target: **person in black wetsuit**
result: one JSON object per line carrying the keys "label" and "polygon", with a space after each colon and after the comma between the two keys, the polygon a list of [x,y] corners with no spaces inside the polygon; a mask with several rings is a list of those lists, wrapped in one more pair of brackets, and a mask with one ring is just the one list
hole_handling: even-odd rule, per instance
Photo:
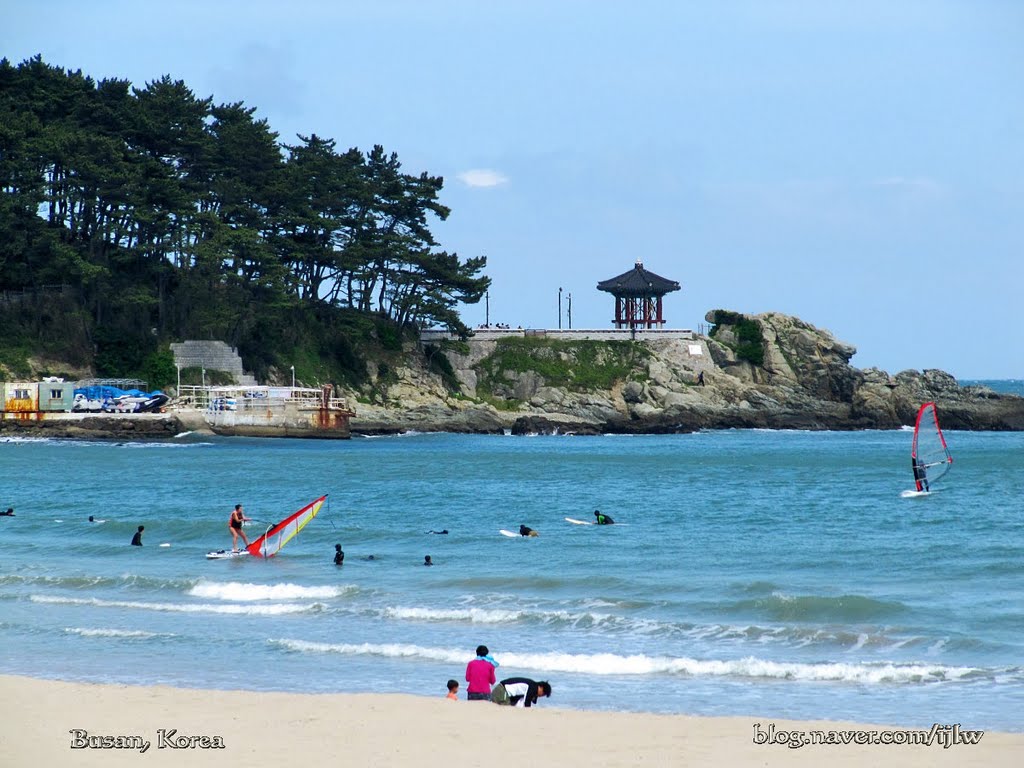
{"label": "person in black wetsuit", "polygon": [[345,555],[339,542],[335,547],[334,563],[337,565],[343,565]]}
{"label": "person in black wetsuit", "polygon": [[609,516],[602,513],[598,510],[595,510],[594,513],[596,520],[596,524],[601,525],[609,525],[614,524],[614,520]]}
{"label": "person in black wetsuit", "polygon": [[142,546],[142,534],[144,530],[144,525],[139,525],[137,530],[132,539],[131,544],[135,546]]}
{"label": "person in black wetsuit", "polygon": [[928,492],[930,490],[928,485],[926,469],[923,463],[916,456],[912,456],[912,464],[916,490]]}
{"label": "person in black wetsuit", "polygon": [[539,535],[536,531],[532,529],[525,525],[521,524],[519,530],[519,535],[526,537],[535,537]]}

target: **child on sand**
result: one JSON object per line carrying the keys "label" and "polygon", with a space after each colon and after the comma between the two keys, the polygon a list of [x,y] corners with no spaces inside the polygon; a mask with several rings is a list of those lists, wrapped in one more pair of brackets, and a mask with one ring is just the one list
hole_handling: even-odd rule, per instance
{"label": "child on sand", "polygon": [[450,700],[458,700],[458,696],[459,682],[453,679],[449,679],[447,683],[447,687],[448,691],[446,698]]}

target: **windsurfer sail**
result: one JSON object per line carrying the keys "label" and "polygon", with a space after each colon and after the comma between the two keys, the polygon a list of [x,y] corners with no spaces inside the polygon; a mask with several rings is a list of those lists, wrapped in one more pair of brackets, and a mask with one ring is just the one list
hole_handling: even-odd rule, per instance
{"label": "windsurfer sail", "polygon": [[934,402],[926,402],[920,408],[916,419],[912,449],[912,465],[916,492],[930,492],[931,486],[949,470],[952,463],[952,459],[940,427]]}
{"label": "windsurfer sail", "polygon": [[275,555],[316,516],[327,498],[326,494],[272,526],[261,536],[249,544],[247,550],[250,555],[269,558]]}

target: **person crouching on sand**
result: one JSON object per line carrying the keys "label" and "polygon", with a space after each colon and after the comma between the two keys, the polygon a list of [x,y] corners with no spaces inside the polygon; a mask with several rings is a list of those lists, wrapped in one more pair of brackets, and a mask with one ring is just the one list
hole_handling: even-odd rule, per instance
{"label": "person crouching on sand", "polygon": [[551,685],[546,681],[536,681],[523,677],[513,677],[503,680],[494,687],[491,696],[492,702],[501,705],[506,705],[529,708],[537,703],[539,696],[550,697],[551,693]]}

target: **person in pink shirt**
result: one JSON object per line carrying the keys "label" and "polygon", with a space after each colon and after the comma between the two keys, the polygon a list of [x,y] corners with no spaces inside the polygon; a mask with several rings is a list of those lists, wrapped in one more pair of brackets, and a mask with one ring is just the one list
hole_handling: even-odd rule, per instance
{"label": "person in pink shirt", "polygon": [[477,657],[469,662],[467,666],[465,678],[468,683],[467,694],[468,700],[490,700],[491,687],[496,681],[494,669],[498,664],[489,655],[489,651],[486,646],[482,645],[476,649]]}

